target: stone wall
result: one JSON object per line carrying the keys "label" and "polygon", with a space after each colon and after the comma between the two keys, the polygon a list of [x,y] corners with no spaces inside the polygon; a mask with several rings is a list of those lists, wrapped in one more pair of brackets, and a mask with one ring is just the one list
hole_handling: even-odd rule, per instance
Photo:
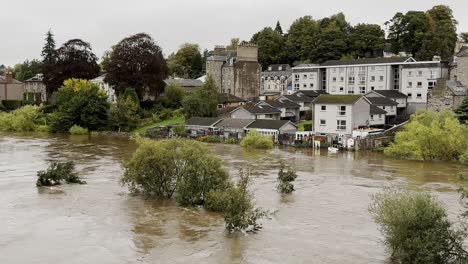
{"label": "stone wall", "polygon": [[214,79],[217,87],[218,87],[219,91],[222,92],[221,90],[222,84],[222,67],[224,62],[222,61],[212,60],[208,60],[206,63],[206,73],[212,76],[213,76]]}
{"label": "stone wall", "polygon": [[235,86],[234,95],[247,100],[255,100],[259,97],[260,93],[260,85],[261,65],[256,61],[239,61],[235,63]]}
{"label": "stone wall", "polygon": [[457,60],[457,80],[461,82],[463,85],[468,86],[468,57],[458,57]]}
{"label": "stone wall", "polygon": [[451,110],[453,107],[453,95],[449,88],[448,88],[446,83],[446,79],[439,79],[436,86],[432,89],[432,93],[428,96],[428,100],[427,109],[429,110],[438,112],[447,109]]}

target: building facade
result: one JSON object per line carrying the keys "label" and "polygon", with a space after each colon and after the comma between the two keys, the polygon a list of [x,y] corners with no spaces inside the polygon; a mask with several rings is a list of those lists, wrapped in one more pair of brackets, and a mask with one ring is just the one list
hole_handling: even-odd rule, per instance
{"label": "building facade", "polygon": [[24,82],[24,89],[25,97],[31,96],[34,97],[33,101],[36,102],[42,103],[47,101],[47,94],[46,87],[43,81],[43,75],[41,74],[37,74],[37,75],[25,81]]}
{"label": "building facade", "polygon": [[410,57],[393,57],[389,58],[381,58],[361,59],[345,61],[337,60],[327,61],[319,65],[300,65],[292,69],[293,73],[293,86],[295,90],[323,90],[330,94],[340,95],[353,94],[365,94],[374,90],[398,90],[408,96],[408,103],[419,103],[423,104],[427,102],[427,95],[436,84],[438,79],[443,78],[448,76],[448,63],[440,61],[427,61],[419,62]]}
{"label": "building facade", "polygon": [[13,75],[10,73],[6,73],[5,76],[0,76],[0,101],[5,100],[23,100],[24,87],[23,83],[14,79],[13,80]]}
{"label": "building facade", "polygon": [[228,93],[247,100],[256,100],[260,94],[260,83],[261,67],[258,61],[258,47],[254,44],[243,42],[237,46],[237,50],[233,51],[227,50],[223,47],[219,46],[215,47],[214,51],[214,55],[208,58],[206,64],[206,69],[207,73],[213,76],[220,93]]}
{"label": "building facade", "polygon": [[[262,72],[261,81],[261,85],[260,94],[267,97],[272,96],[276,96],[286,94],[291,86],[292,79],[291,77],[292,73],[291,66],[287,64],[275,64],[268,66],[268,68]],[[270,99],[269,97],[265,99]]]}

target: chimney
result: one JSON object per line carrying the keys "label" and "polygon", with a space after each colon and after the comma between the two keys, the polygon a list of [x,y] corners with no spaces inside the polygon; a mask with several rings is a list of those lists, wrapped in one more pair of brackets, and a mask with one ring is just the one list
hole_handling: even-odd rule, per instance
{"label": "chimney", "polygon": [[13,81],[13,76],[12,72],[6,72],[5,75],[5,82],[8,83],[12,83]]}

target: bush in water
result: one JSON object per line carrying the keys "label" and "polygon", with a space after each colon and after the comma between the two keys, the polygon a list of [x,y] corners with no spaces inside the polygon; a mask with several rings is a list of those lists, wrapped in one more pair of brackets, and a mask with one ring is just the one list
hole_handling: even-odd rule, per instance
{"label": "bush in water", "polygon": [[75,135],[87,135],[89,133],[88,129],[80,127],[81,126],[75,125],[73,126],[69,129],[69,133]]}
{"label": "bush in water", "polygon": [[415,193],[407,191],[395,190],[387,190],[373,196],[373,201],[369,209],[373,217],[375,222],[381,226],[381,230],[385,238],[384,243],[392,253],[392,258],[400,263],[433,263],[437,264],[450,263],[467,263],[468,259],[468,254],[463,248],[463,243],[466,233],[453,228],[447,217],[447,213],[442,204],[429,194],[425,193]]}
{"label": "bush in water", "polygon": [[40,121],[39,117],[41,116],[40,110],[41,109],[35,106],[27,105],[9,113],[5,112],[0,112],[0,131],[14,131],[18,132],[29,131],[35,131],[38,127],[40,125]]}
{"label": "bush in water", "polygon": [[297,175],[295,171],[290,168],[289,167],[287,171],[285,171],[285,167],[284,163],[281,163],[279,172],[278,173],[278,178],[277,178],[279,182],[277,186],[277,190],[282,193],[284,194],[288,194],[294,191],[294,186],[292,183],[297,177]]}
{"label": "bush in water", "polygon": [[52,186],[61,184],[64,180],[67,183],[72,183],[85,184],[86,182],[79,179],[78,174],[74,171],[75,167],[74,163],[70,161],[66,162],[61,162],[53,161],[49,166],[47,170],[43,171],[38,171],[37,173],[38,179],[35,186]]}
{"label": "bush in water", "polygon": [[252,129],[247,136],[245,136],[241,142],[241,146],[244,147],[248,148],[265,149],[269,149],[273,148],[273,141],[271,137],[261,135],[257,130],[253,129]]}

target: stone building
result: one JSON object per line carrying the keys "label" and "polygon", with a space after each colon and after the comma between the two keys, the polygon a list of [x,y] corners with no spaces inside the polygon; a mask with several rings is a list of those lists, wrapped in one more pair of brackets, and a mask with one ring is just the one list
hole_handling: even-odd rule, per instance
{"label": "stone building", "polygon": [[236,51],[230,50],[226,50],[226,48],[221,46],[216,46],[214,50],[214,55],[208,58],[206,64],[206,68],[207,74],[211,74],[215,80],[215,81],[220,93],[224,93],[231,94],[246,100],[256,100],[260,94],[260,83],[261,67],[258,61],[258,47],[255,45],[250,43],[242,42],[238,46]]}
{"label": "stone building", "polygon": [[288,87],[291,83],[291,79],[292,73],[291,66],[287,64],[272,64],[266,69],[262,72],[261,81],[261,87],[260,94],[268,99],[272,99],[271,97],[282,95],[288,93]]}
{"label": "stone building", "polygon": [[24,87],[23,83],[14,79],[12,73],[8,72],[4,76],[0,76],[0,101],[7,100],[23,100]]}
{"label": "stone building", "polygon": [[37,74],[37,75],[25,81],[24,82],[24,90],[25,96],[24,96],[26,100],[31,101],[38,103],[46,102],[47,100],[47,96],[46,87],[43,81],[43,74]]}

